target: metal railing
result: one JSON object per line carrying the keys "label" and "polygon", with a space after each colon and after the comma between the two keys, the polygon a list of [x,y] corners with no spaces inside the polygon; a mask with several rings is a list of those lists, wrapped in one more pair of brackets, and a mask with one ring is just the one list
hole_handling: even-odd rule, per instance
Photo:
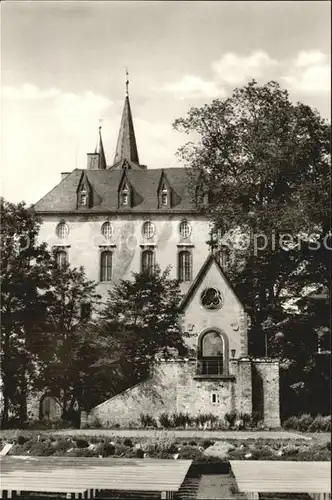
{"label": "metal railing", "polygon": [[197,375],[223,375],[223,359],[221,358],[217,358],[215,359],[201,359],[197,360],[197,362],[196,371]]}

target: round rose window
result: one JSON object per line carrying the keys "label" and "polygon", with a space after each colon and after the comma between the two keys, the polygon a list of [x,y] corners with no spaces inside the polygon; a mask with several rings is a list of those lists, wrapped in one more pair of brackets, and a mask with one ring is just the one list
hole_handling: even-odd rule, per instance
{"label": "round rose window", "polygon": [[213,310],[219,309],[222,305],[223,300],[222,299],[221,292],[218,290],[214,288],[207,288],[202,292],[201,297],[201,302],[202,304],[206,309]]}

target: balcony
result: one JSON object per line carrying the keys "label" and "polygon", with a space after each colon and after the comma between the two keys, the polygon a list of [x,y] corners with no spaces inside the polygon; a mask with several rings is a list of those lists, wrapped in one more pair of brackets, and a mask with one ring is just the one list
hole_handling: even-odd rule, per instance
{"label": "balcony", "polygon": [[197,360],[196,369],[196,374],[194,375],[194,379],[234,379],[235,377],[228,374],[228,370],[225,370],[224,367],[223,358],[214,358],[206,359],[202,358]]}

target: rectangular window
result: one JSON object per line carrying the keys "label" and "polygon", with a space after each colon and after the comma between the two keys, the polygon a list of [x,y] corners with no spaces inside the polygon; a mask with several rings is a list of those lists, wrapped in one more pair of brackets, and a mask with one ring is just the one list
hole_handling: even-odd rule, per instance
{"label": "rectangular window", "polygon": [[178,278],[180,282],[188,282],[192,281],[192,255],[190,251],[184,250],[186,251],[183,251],[179,252],[179,267],[178,265],[179,274]]}
{"label": "rectangular window", "polygon": [[154,254],[153,250],[146,250],[142,252],[141,272],[147,272],[150,274],[152,274],[154,270]]}
{"label": "rectangular window", "polygon": [[57,266],[59,270],[63,270],[66,266],[67,262],[67,254],[65,251],[61,250],[56,253],[56,258]]}
{"label": "rectangular window", "polygon": [[100,281],[104,282],[107,281],[111,281],[112,277],[112,256],[113,258],[112,252],[108,251],[104,251],[106,252],[102,252],[101,257],[100,279]]}
{"label": "rectangular window", "polygon": [[217,393],[212,393],[211,396],[211,400],[212,404],[219,404],[219,394]]}

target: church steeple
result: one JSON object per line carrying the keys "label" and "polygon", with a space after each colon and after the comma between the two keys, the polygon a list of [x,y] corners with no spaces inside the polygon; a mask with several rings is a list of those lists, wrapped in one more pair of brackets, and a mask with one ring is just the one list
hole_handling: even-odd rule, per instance
{"label": "church steeple", "polygon": [[97,143],[96,146],[94,153],[88,153],[87,169],[90,170],[98,170],[102,169],[103,170],[107,168],[106,159],[103,144],[101,133],[101,126],[99,126]]}
{"label": "church steeple", "polygon": [[134,129],[132,116],[129,98],[128,88],[129,84],[128,76],[128,72],[126,70],[126,91],[125,100],[120,127],[116,149],[114,160],[114,165],[122,160],[127,160],[134,163],[139,164],[138,152],[136,142]]}
{"label": "church steeple", "polygon": [[106,169],[107,167],[106,163],[106,159],[104,150],[101,132],[101,126],[99,126],[99,130],[97,144],[96,143],[95,153],[99,155],[99,169]]}

